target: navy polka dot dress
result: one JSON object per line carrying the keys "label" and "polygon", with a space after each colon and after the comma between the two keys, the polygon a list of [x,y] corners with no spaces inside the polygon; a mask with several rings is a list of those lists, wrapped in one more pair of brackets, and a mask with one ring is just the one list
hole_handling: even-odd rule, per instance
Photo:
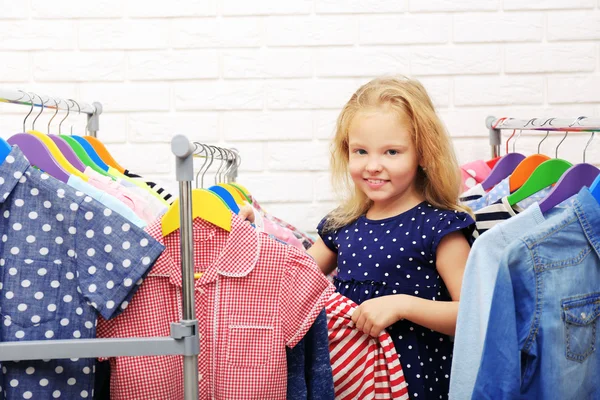
{"label": "navy polka dot dress", "polygon": [[[323,232],[326,218],[321,221],[318,227],[319,234],[329,249],[337,253],[337,275],[334,282],[338,292],[359,304],[369,299],[387,295],[406,294],[437,301],[447,301],[451,299],[443,282],[436,269],[436,250],[443,237],[451,232],[462,231],[467,238],[471,237],[474,221],[468,214],[454,211],[440,210],[424,202],[397,216],[380,220],[372,220],[362,216],[352,223],[335,231]],[[453,346],[449,337],[403,319],[387,329],[393,340],[401,361],[411,399],[447,399]]]}

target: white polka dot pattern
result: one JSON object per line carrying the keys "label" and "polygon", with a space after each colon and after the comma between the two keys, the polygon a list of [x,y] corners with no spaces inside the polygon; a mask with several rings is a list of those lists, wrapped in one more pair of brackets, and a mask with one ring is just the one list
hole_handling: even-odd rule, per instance
{"label": "white polka dot pattern", "polygon": [[[0,253],[0,341],[52,340],[95,337],[95,323],[98,313],[109,319],[122,311],[121,306],[129,301],[138,286],[113,285],[110,289],[108,282],[121,282],[127,278],[137,283],[164,248],[134,225],[126,232],[120,228],[129,222],[116,213],[106,215],[104,206],[94,201],[87,202],[70,187],[31,167],[18,148],[14,148],[0,168],[0,218],[7,228],[2,236],[3,249]],[[49,360],[11,362],[3,362],[0,377],[0,398],[19,399],[66,399],[93,398],[95,361],[91,359]],[[101,234],[106,227],[114,227],[120,234],[107,236]],[[124,259],[130,260],[131,266],[126,269],[121,266]],[[110,254],[103,251],[106,245],[115,248]],[[131,244],[127,250],[121,249],[124,241]],[[116,267],[111,271],[103,267],[110,263]],[[149,241],[145,247],[139,244],[144,240]]]}

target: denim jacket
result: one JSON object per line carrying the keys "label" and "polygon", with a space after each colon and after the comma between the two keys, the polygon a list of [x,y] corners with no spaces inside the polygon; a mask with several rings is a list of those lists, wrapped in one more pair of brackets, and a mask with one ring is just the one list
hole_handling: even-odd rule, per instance
{"label": "denim jacket", "polygon": [[527,235],[509,245],[502,259],[495,286],[483,354],[472,399],[587,399],[600,398],[600,381],[598,377],[600,358],[596,352],[600,338],[597,334],[598,317],[600,313],[600,206],[585,187],[578,193],[573,207],[547,220],[533,233]]}

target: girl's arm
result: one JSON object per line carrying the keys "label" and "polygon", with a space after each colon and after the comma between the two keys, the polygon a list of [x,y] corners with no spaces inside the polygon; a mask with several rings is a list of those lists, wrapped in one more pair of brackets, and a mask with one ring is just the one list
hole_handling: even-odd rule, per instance
{"label": "girl's arm", "polygon": [[381,331],[401,319],[406,319],[425,327],[444,334],[452,336],[455,332],[462,281],[464,270],[470,249],[468,242],[460,231],[445,236],[440,243],[437,250],[437,269],[449,291],[452,301],[435,301],[404,294],[384,296],[366,301],[356,310],[352,317],[358,329],[377,338]]}
{"label": "girl's arm", "polygon": [[326,275],[330,274],[336,268],[337,262],[337,254],[330,250],[324,243],[320,237],[307,251],[308,254],[313,257],[322,272]]}

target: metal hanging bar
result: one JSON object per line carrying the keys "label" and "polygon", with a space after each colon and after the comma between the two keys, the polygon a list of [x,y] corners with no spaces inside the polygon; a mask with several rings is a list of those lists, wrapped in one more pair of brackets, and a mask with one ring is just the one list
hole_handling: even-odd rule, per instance
{"label": "metal hanging bar", "polygon": [[550,132],[550,131],[569,132],[593,132],[600,131],[600,117],[591,117],[563,118],[543,118],[521,119],[505,117],[499,119],[493,116],[486,117],[486,126],[489,130],[489,137],[492,159],[500,156],[501,130],[528,130]]}
{"label": "metal hanging bar", "polygon": [[192,352],[183,356],[184,390],[184,400],[198,400],[198,361],[199,347],[198,324],[195,314],[195,296],[193,238],[192,182],[194,178],[193,167],[193,158],[196,147],[184,135],[176,135],[172,140],[171,145],[172,151],[176,158],[176,178],[179,182],[180,200],[180,235],[181,253],[183,318],[180,325],[190,327],[193,331],[195,347]]}
{"label": "metal hanging bar", "polygon": [[[29,96],[24,96],[24,91],[0,88],[0,102],[30,106],[31,106],[33,101],[33,106],[59,110],[69,111],[66,101],[54,96],[37,95],[33,96],[33,100],[30,100]],[[103,110],[102,104],[98,102],[95,102],[91,104],[88,103],[78,102],[81,109],[81,113],[87,114],[87,131],[90,136],[96,137],[99,130],[99,117]],[[55,98],[59,101],[55,104],[55,102],[49,100]],[[40,101],[35,101],[36,97],[40,99]]]}

